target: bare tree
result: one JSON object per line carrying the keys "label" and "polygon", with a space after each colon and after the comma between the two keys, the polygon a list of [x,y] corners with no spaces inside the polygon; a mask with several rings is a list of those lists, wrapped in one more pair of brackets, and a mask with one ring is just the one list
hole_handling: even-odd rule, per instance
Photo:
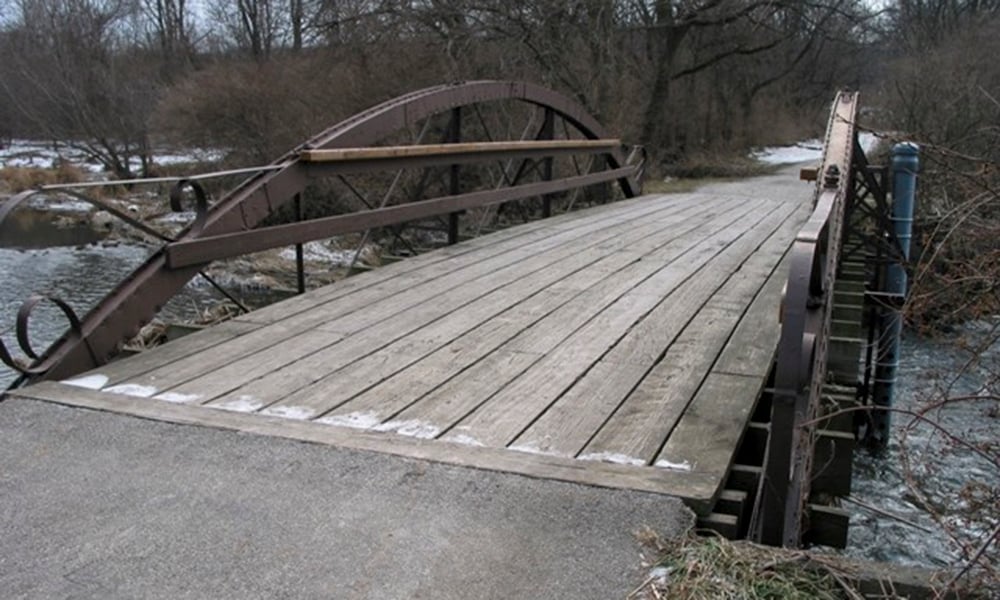
{"label": "bare tree", "polygon": [[4,35],[4,73],[0,86],[5,99],[36,134],[80,148],[119,177],[133,176],[133,159],[138,159],[144,171],[149,166],[148,117],[155,102],[156,81],[149,79],[149,72],[141,57],[133,57],[121,51],[127,37],[126,25],[134,7],[125,0],[20,0],[17,16]]}
{"label": "bare tree", "polygon": [[192,22],[187,0],[142,0],[143,15],[156,45],[168,76],[172,74],[193,58],[194,50],[191,36]]}

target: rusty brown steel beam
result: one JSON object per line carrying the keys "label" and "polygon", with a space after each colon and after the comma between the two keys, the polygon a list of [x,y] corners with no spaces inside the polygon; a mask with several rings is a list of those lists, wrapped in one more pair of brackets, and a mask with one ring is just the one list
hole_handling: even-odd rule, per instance
{"label": "rusty brown steel beam", "polygon": [[556,180],[448,196],[377,209],[242,232],[224,234],[168,244],[165,249],[168,267],[175,269],[288,245],[327,238],[336,235],[396,224],[502,202],[553,193],[587,185],[615,180],[629,174],[629,166],[619,169]]}
{"label": "rusty brown steel beam", "polygon": [[826,377],[826,359],[833,302],[833,289],[843,241],[845,207],[851,190],[859,97],[856,92],[840,92],[834,102],[828,126],[823,159],[814,199],[814,211],[797,235],[790,250],[790,269],[782,306],[782,325],[776,360],[770,431],[757,510],[755,539],[771,545],[796,546],[800,545],[805,504],[808,500],[812,450],[811,429],[802,425],[812,420],[819,407],[821,390]]}

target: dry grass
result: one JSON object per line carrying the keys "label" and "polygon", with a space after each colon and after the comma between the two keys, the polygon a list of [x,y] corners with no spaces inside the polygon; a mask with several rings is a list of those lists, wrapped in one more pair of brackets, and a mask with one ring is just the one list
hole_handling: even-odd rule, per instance
{"label": "dry grass", "polygon": [[649,180],[643,182],[643,194],[661,194],[684,193],[692,192],[706,185],[717,182],[722,180],[716,178],[694,179],[686,179],[671,177],[664,177],[666,178]]}
{"label": "dry grass", "polygon": [[702,153],[686,157],[677,162],[661,165],[659,176],[652,176],[643,182],[643,192],[649,194],[689,193],[707,185],[727,180],[767,175],[775,172],[779,166],[766,164],[751,158],[740,155],[706,154]]}
{"label": "dry grass", "polygon": [[63,162],[56,167],[50,169],[30,167],[7,167],[0,169],[0,189],[8,193],[18,193],[25,190],[34,189],[44,185],[71,183],[77,183],[86,180],[86,174],[80,169],[68,163]]}
{"label": "dry grass", "polygon": [[[680,539],[664,540],[649,530],[639,533],[640,541],[658,557],[651,565],[650,577],[629,596],[629,600],[726,600],[819,600],[862,599],[870,597],[863,594],[849,572],[839,564],[835,557],[802,551],[760,546],[745,541],[733,542],[717,536],[701,537],[691,533]],[[877,597],[888,600],[899,598],[887,583]]]}

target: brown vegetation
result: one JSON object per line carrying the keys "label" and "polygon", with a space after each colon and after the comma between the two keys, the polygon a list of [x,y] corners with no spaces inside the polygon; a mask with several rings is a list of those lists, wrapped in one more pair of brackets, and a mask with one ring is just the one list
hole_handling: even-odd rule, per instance
{"label": "brown vegetation", "polygon": [[230,150],[241,164],[271,159],[311,133],[379,101],[429,84],[466,79],[525,79],[547,84],[584,103],[599,119],[628,140],[644,142],[659,160],[674,160],[694,152],[742,150],[749,145],[793,140],[817,126],[834,85],[862,83],[853,66],[865,50],[870,8],[858,0],[790,1],[587,0],[514,3],[497,0],[436,0],[432,2],[372,0],[212,1],[197,16],[185,0],[18,0],[0,30],[0,135],[61,139],[78,146],[119,176],[132,176],[129,159],[139,159],[143,174],[150,168],[149,146],[164,139]]}
{"label": "brown vegetation", "polygon": [[86,180],[85,173],[78,168],[66,162],[62,162],[53,169],[30,167],[10,167],[0,168],[0,192],[12,194],[30,189],[34,189],[44,185],[70,183],[76,183]]}

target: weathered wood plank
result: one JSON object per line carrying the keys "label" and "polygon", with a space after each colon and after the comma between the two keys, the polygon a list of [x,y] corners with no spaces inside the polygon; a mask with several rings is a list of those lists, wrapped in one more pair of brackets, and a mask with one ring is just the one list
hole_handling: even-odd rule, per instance
{"label": "weathered wood plank", "polygon": [[[228,363],[258,351],[265,351],[273,345],[321,326],[328,332],[339,333],[338,330],[357,331],[364,325],[398,315],[408,308],[441,294],[451,286],[459,285],[474,273],[480,277],[496,274],[497,265],[486,259],[469,266],[451,270],[447,275],[426,282],[413,275],[399,275],[395,280],[417,284],[407,293],[380,299],[378,285],[369,287],[340,301],[324,302],[303,313],[297,318],[290,317],[260,328],[244,338],[241,346],[228,348],[226,357],[191,355],[180,361],[180,365],[166,365],[128,383],[161,388],[163,380],[177,385],[213,371]],[[586,236],[605,227],[609,236],[614,235],[618,227],[629,229],[635,219],[649,219],[651,213],[663,212],[670,213],[671,208],[659,210],[654,207],[644,207],[643,211],[631,219],[618,219],[608,226],[587,221],[581,228],[574,228],[571,235],[562,233],[519,250],[504,252],[508,276],[517,276],[517,260],[540,250],[539,246],[554,249]],[[384,341],[379,338],[380,332],[355,338],[362,356],[380,347],[372,341]],[[363,319],[351,319],[351,312],[365,308]],[[246,374],[237,386],[248,381]],[[393,324],[387,324],[382,329],[391,329]],[[437,272],[427,272],[428,277]]]}
{"label": "weathered wood plank", "polygon": [[274,322],[292,329],[302,331],[321,326],[330,331],[347,334],[353,333],[416,305],[477,280],[493,276],[501,269],[515,269],[526,260],[550,251],[558,251],[605,230],[616,228],[627,230],[643,220],[655,218],[656,214],[672,212],[675,208],[671,205],[666,208],[648,206],[636,213],[604,215],[602,219],[589,219],[575,225],[572,229],[547,232],[545,236],[472,261],[458,260],[435,264],[425,268],[400,274],[392,279],[390,284],[369,286],[354,293],[316,304],[303,311]]}
{"label": "weathered wood plank", "polygon": [[716,492],[720,489],[734,457],[744,430],[763,384],[762,378],[718,373],[710,373],[666,442],[655,463],[666,468],[712,476],[719,483]]}
{"label": "weathered wood plank", "polygon": [[[639,260],[633,255],[673,244],[676,249],[681,247],[679,240],[709,224],[691,218],[692,223],[686,224],[665,239],[649,237],[629,245],[630,253],[616,253],[605,257],[587,269],[578,271],[546,291],[562,299],[567,292],[573,297],[568,303],[560,302],[546,308],[535,318],[530,318],[532,313],[538,313],[535,303],[514,307],[512,315],[499,315],[503,322],[498,325],[486,323],[427,359],[418,363],[398,377],[365,393],[342,407],[335,410],[335,414],[361,413],[388,416],[408,407],[433,389],[428,389],[429,380],[421,374],[425,368],[448,375],[440,382],[469,368],[460,378],[474,379],[485,366],[473,363],[497,348],[534,355],[548,350],[571,332],[573,326],[566,318],[574,319],[581,324],[628,289],[653,264]],[[429,419],[421,406],[406,411],[407,419]],[[423,405],[431,405],[445,398],[440,394],[434,394],[420,401]],[[464,396],[469,404],[463,406],[470,410],[481,400],[466,392]],[[734,219],[734,214],[727,217],[723,214],[715,220]],[[490,378],[497,379],[496,374],[490,371]],[[393,402],[385,402],[386,397],[392,398]]]}
{"label": "weathered wood plank", "polygon": [[426,157],[445,156],[457,153],[475,154],[484,153],[556,150],[570,150],[591,151],[618,148],[622,140],[610,138],[609,139],[579,140],[543,140],[425,144],[398,146],[386,146],[355,148],[312,149],[301,151],[299,155],[301,160],[308,162],[334,162],[411,157]]}
{"label": "weathered wood plank", "polygon": [[[152,389],[159,398],[182,403],[202,403],[234,389],[241,381],[256,374],[266,373],[303,358],[340,340],[341,335],[320,330],[314,330],[301,333],[268,346],[263,346],[264,351],[245,352],[241,349],[240,340],[227,347],[227,353],[207,357],[201,354],[179,361],[168,367],[151,372],[120,385],[125,389]],[[214,365],[207,376],[192,377],[193,373],[202,373],[204,365],[210,357]],[[230,347],[241,358],[227,360]],[[259,339],[250,340],[253,349],[261,348]]]}
{"label": "weathered wood plank", "polygon": [[766,376],[774,356],[780,334],[779,315],[779,307],[781,294],[787,280],[788,262],[783,260],[767,280],[764,286],[741,319],[733,334],[731,342],[726,345],[713,368],[716,372],[756,376]]}
{"label": "weathered wood plank", "polygon": [[[602,423],[615,409],[618,403],[646,374],[648,367],[624,363],[597,362],[578,383],[573,385],[527,430],[510,444],[510,448],[525,451],[540,452],[571,457],[576,455]],[[603,460],[631,464],[629,457],[598,454],[580,456],[583,460]]]}
{"label": "weathered wood plank", "polygon": [[[681,221],[686,212],[660,221],[654,221],[622,231],[612,227],[580,245],[542,254],[496,272],[477,287],[467,286],[435,302],[428,302],[399,313],[363,332],[278,371],[249,379],[249,373],[233,381],[243,385],[216,402],[225,404],[236,398],[253,396],[255,404],[269,405],[282,398],[272,409],[291,411],[303,416],[323,414],[392,374],[387,365],[394,365],[400,370],[512,305],[576,271],[600,260],[600,256],[585,251],[602,240],[615,239],[623,244],[636,243]],[[424,354],[410,351],[415,345],[423,348]],[[339,371],[349,365],[350,373],[345,375]],[[396,348],[402,344],[403,353]]]}
{"label": "weathered wood plank", "polygon": [[810,503],[807,507],[810,526],[808,530],[804,533],[804,537],[808,542],[837,548],[845,548],[847,543],[850,516],[850,512],[839,508]]}
{"label": "weathered wood plank", "polygon": [[461,423],[468,434],[488,445],[506,445],[573,385],[582,373],[625,335],[633,325],[668,297],[672,291],[698,272],[699,283],[705,276],[701,271],[708,269],[716,257],[737,257],[739,262],[749,252],[781,222],[781,218],[772,218],[773,213],[765,213],[764,217],[750,229],[751,233],[744,238],[745,228],[727,228],[698,244],[695,249],[647,278],[574,333],[555,350]]}
{"label": "weathered wood plank", "polygon": [[853,452],[856,441],[852,432],[844,432],[825,430],[819,430],[814,450],[813,469],[811,488],[814,492],[830,494],[836,496],[847,496],[851,493],[852,481],[852,466]]}
{"label": "weathered wood plank", "polygon": [[739,538],[739,519],[736,515],[716,513],[714,512],[707,515],[700,516],[697,521],[697,528],[713,531],[726,539],[734,540]]}
{"label": "weathered wood plank", "polygon": [[229,321],[202,330],[184,337],[142,352],[136,355],[104,365],[83,375],[98,374],[107,378],[107,385],[117,384],[196,353],[216,348],[258,328],[258,324]]}
{"label": "weathered wood plank", "polygon": [[[547,445],[565,452],[577,453],[618,407],[622,407],[582,455],[639,463],[649,461],[691,397],[732,329],[742,310],[757,291],[761,278],[756,271],[760,268],[772,270],[776,255],[784,251],[798,222],[787,218],[790,211],[785,206],[777,214],[787,219],[748,260],[736,253],[727,261],[714,260],[715,270],[707,273],[707,268],[679,288],[638,323],[600,361],[622,365],[640,365],[651,373],[636,389],[637,380],[619,387],[614,395],[599,402],[591,401],[576,411],[590,415],[589,420],[576,420],[588,426],[575,431],[561,424],[570,422],[544,415],[523,436],[525,443],[537,444],[539,439],[547,440]],[[601,370],[594,368],[575,385],[586,385],[588,379]],[[557,400],[551,411],[574,397],[571,393]],[[685,392],[673,402],[663,402],[672,392]],[[683,339],[676,338],[687,325]],[[707,306],[698,314],[698,307],[703,304]],[[677,340],[677,348],[670,347]],[[660,414],[647,414],[652,410]]]}
{"label": "weathered wood plank", "polygon": [[581,452],[585,455],[597,455],[626,457],[635,462],[650,463],[666,437],[673,428],[698,390],[717,355],[718,350],[730,335],[725,325],[739,317],[726,310],[705,308],[689,323],[677,340],[673,342],[661,361],[655,365],[636,388],[622,391],[628,396],[610,416]]}

